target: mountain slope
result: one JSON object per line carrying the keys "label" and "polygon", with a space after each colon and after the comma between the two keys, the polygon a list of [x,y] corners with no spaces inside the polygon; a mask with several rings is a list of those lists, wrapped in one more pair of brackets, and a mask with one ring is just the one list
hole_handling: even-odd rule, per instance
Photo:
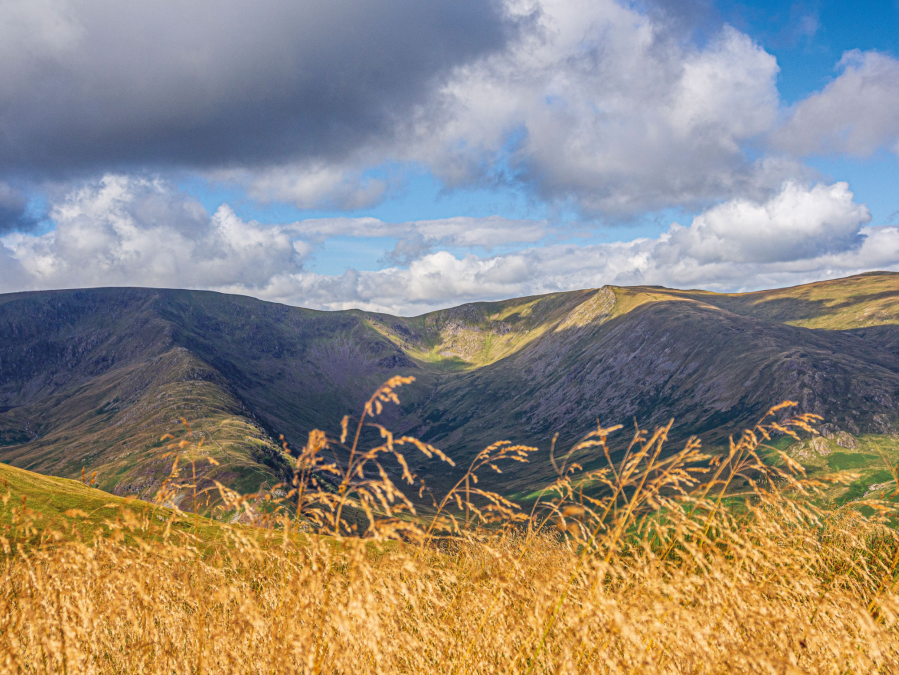
{"label": "mountain slope", "polygon": [[309,429],[322,425],[333,429],[343,415],[358,410],[368,394],[400,365],[413,364],[406,356],[357,317],[347,314],[328,314],[264,303],[248,298],[207,293],[129,289],[102,289],[87,291],[22,294],[0,298],[0,400],[3,460],[26,468],[62,476],[78,476],[82,468],[99,473],[100,487],[121,494],[148,496],[160,485],[172,461],[159,438],[164,433],[187,434],[179,418],[189,419],[194,434],[207,437],[205,453],[220,463],[215,469],[204,463],[203,475],[248,490],[284,479],[287,471],[274,440],[281,432],[300,443]]}
{"label": "mountain slope", "polygon": [[621,316],[599,320],[593,324],[553,331],[509,358],[444,383],[434,395],[435,406],[423,413],[424,423],[418,431],[427,441],[468,454],[496,437],[496,429],[503,429],[512,440],[546,446],[557,431],[563,448],[590,427],[597,418],[606,425],[637,419],[644,428],[664,424],[673,416],[677,423],[675,438],[701,433],[707,444],[724,444],[727,435],[755,422],[773,403],[788,399],[800,402],[800,410],[820,414],[840,429],[853,433],[892,433],[897,427],[895,403],[899,394],[899,360],[853,332],[814,331],[745,317],[695,302],[648,302]]}
{"label": "mountain slope", "polygon": [[[358,413],[369,394],[392,374],[413,374],[418,381],[402,391],[403,408],[389,411],[387,424],[441,446],[462,464],[487,443],[503,438],[547,448],[556,432],[564,446],[601,420],[604,425],[637,420],[645,427],[677,419],[676,439],[697,432],[711,448],[725,443],[727,435],[753,423],[769,406],[788,398],[799,402],[801,411],[824,415],[832,438],[875,436],[891,442],[899,426],[899,274],[881,273],[751,294],[720,294],[649,287],[595,289],[489,303],[475,303],[411,318],[363,312],[319,312],[215,293],[142,289],[99,289],[0,296],[0,460],[54,475],[78,476],[82,467],[98,471],[104,490],[146,496],[161,482],[170,460],[158,439],[164,433],[187,434],[178,417],[184,416],[219,466],[204,465],[203,475],[246,490],[282,479],[288,472],[277,448],[280,433],[296,446],[316,427],[337,433],[342,415]],[[525,491],[549,477],[544,463],[515,467],[492,482],[511,492]],[[453,479],[453,471],[424,462],[413,467],[437,487]]]}

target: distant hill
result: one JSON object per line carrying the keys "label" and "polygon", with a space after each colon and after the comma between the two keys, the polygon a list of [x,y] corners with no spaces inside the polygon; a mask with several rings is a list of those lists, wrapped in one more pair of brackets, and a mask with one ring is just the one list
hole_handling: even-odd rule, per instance
{"label": "distant hill", "polygon": [[[713,448],[782,399],[798,400],[801,410],[821,414],[829,421],[828,436],[893,438],[899,428],[899,273],[876,273],[759,293],[726,294],[647,287],[609,287],[489,303],[474,303],[409,319],[359,311],[320,312],[209,292],[126,288],[0,294],[0,461],[47,474],[70,477],[97,470],[102,488],[120,495],[150,496],[171,464],[159,436],[168,432],[184,438],[183,416],[219,466],[203,463],[202,474],[246,491],[281,480],[288,471],[276,448],[280,433],[297,447],[316,426],[336,434],[343,414],[357,414],[372,390],[393,374],[412,374],[418,379],[402,393],[403,407],[388,417],[390,425],[440,446],[460,463],[487,443],[504,438],[547,448],[555,432],[567,444],[596,423],[662,424],[674,416],[681,437],[696,432]],[[527,492],[548,477],[545,467],[525,464],[498,478],[509,493]],[[451,478],[446,467],[421,462],[413,467],[437,486]]]}

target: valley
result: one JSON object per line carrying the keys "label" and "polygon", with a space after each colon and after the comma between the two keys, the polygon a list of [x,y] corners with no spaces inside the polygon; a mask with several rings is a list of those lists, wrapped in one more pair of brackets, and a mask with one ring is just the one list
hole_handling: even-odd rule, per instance
{"label": "valley", "polygon": [[[839,499],[887,481],[880,452],[892,457],[899,446],[899,273],[873,273],[792,288],[742,294],[722,294],[651,287],[608,287],[496,302],[474,303],[410,318],[358,311],[321,312],[209,292],[134,288],[19,293],[0,296],[0,462],[66,479],[97,471],[99,488],[120,496],[152,497],[173,462],[161,435],[204,442],[197,453],[201,481],[208,487],[213,479],[244,493],[271,486],[291,475],[279,445],[282,434],[291,448],[301,447],[314,427],[338,437],[343,415],[357,416],[369,395],[392,375],[413,375],[417,380],[399,391],[401,407],[388,407],[379,420],[394,431],[418,437],[453,456],[458,468],[415,458],[411,468],[439,492],[484,445],[503,439],[539,447],[534,461],[481,476],[491,487],[509,495],[528,495],[553,478],[547,452],[554,435],[563,449],[597,424],[654,427],[675,418],[671,449],[695,433],[709,450],[726,448],[728,436],[755,422],[772,405],[788,398],[825,419],[821,437],[794,444],[788,451],[813,471],[852,471],[860,475]],[[619,447],[627,443],[626,429],[613,439]]]}

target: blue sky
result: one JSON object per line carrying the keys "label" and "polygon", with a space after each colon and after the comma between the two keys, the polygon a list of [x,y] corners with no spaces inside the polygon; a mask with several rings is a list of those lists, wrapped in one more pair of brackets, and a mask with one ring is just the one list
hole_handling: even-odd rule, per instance
{"label": "blue sky", "polygon": [[789,104],[795,103],[826,85],[834,76],[834,65],[846,51],[855,49],[885,51],[895,55],[899,42],[899,4],[894,0],[862,0],[858,2],[722,2],[717,5],[724,19],[753,37],[770,53],[776,57],[781,68],[778,80],[778,88],[784,101]]}
{"label": "blue sky", "polygon": [[174,0],[106,7],[86,0],[50,3],[13,0],[0,7],[0,130],[0,292],[63,287],[134,285],[205,288],[324,309],[360,307],[408,314],[470,301],[612,284],[649,283],[736,291],[791,284],[899,266],[899,2],[639,2],[564,0],[334,2],[330,4],[273,0],[254,7],[240,0],[186,6]]}

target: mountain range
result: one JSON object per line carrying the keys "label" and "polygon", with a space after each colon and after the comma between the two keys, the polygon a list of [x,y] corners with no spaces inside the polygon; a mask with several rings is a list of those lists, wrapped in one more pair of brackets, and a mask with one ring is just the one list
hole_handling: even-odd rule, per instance
{"label": "mountain range", "polygon": [[[526,496],[552,478],[546,452],[556,433],[563,448],[598,423],[652,426],[675,420],[674,444],[695,433],[711,451],[725,447],[728,436],[755,422],[770,406],[787,399],[824,418],[823,437],[791,445],[791,452],[822,469],[864,468],[856,494],[884,477],[874,449],[893,453],[899,420],[899,274],[880,272],[783,289],[733,295],[649,286],[599,288],[493,302],[472,303],[411,318],[361,311],[323,312],[206,291],[122,288],[30,292],[0,295],[0,462],[42,473],[71,478],[96,471],[100,488],[119,495],[152,496],[172,465],[162,434],[204,439],[204,451],[219,464],[202,463],[201,476],[246,492],[281,481],[291,472],[280,450],[280,435],[293,447],[301,446],[314,427],[338,436],[343,415],[358,415],[370,394],[392,375],[413,375],[417,380],[399,391],[402,404],[384,411],[386,426],[437,445],[463,466],[483,446],[502,438],[539,447],[535,460],[490,477],[493,486],[511,495]],[[456,475],[448,465],[416,458],[412,470],[438,488]]]}

